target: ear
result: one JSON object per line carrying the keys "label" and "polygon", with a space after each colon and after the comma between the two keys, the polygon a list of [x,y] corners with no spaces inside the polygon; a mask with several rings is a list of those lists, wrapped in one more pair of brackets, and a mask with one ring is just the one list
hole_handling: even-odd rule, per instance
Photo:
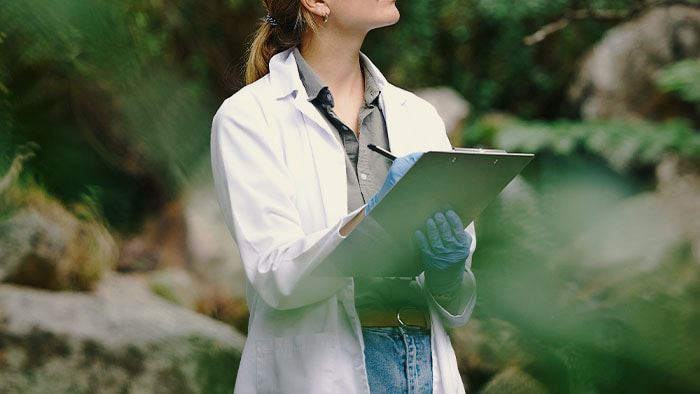
{"label": "ear", "polygon": [[307,9],[312,13],[322,18],[324,14],[330,13],[330,10],[325,0],[300,0],[303,6]]}

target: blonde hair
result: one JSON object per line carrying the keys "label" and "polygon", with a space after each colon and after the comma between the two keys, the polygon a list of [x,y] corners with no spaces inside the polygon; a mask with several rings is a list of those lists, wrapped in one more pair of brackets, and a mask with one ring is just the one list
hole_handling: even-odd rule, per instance
{"label": "blonde hair", "polygon": [[278,25],[273,25],[262,19],[260,25],[254,35],[246,52],[247,60],[245,72],[245,79],[246,85],[254,82],[269,72],[269,61],[276,54],[301,43],[304,32],[310,29],[314,32],[318,32],[318,27],[312,13],[306,9],[300,0],[263,0],[270,16],[278,21]]}

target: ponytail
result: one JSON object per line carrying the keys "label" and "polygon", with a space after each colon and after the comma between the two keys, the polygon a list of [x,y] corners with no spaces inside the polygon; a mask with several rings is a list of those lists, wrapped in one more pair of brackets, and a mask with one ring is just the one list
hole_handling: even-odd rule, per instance
{"label": "ponytail", "polygon": [[260,25],[254,35],[246,53],[247,59],[245,74],[246,85],[254,82],[269,72],[269,61],[276,54],[294,46],[301,45],[303,34],[309,28],[316,33],[318,28],[312,13],[307,10],[300,1],[278,0],[264,0],[270,15],[280,22],[275,26],[262,19]]}

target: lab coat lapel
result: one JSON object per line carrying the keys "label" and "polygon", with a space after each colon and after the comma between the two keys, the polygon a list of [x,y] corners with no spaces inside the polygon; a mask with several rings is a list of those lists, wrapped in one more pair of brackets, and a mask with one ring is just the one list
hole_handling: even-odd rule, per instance
{"label": "lab coat lapel", "polygon": [[308,100],[305,92],[298,92],[294,102],[295,107],[300,111],[308,137],[318,179],[326,214],[325,220],[327,226],[334,224],[339,219],[347,214],[347,188],[345,172],[344,152],[329,126],[318,110]]}
{"label": "lab coat lapel", "polygon": [[313,104],[308,101],[308,97],[305,92],[299,91],[293,101],[295,106],[303,115],[305,123],[309,126],[308,121],[312,122],[315,129],[325,136],[328,137],[330,142],[337,141],[330,128],[327,121],[323,117],[323,116]]}
{"label": "lab coat lapel", "polygon": [[409,131],[405,121],[406,117],[405,108],[405,98],[394,86],[387,84],[381,94],[380,105],[382,105],[382,110],[384,114],[386,124],[390,150],[397,156],[402,156],[411,153],[410,148],[410,144],[408,132]]}
{"label": "lab coat lapel", "polygon": [[316,124],[317,128],[325,133],[329,137],[335,139],[328,124],[320,113],[308,99],[308,96],[299,75],[298,67],[292,52],[294,48],[292,47],[273,56],[270,61],[269,65],[271,82],[274,90],[274,94],[277,99],[284,99],[291,95],[294,106],[304,115],[304,121],[309,120]]}
{"label": "lab coat lapel", "polygon": [[380,71],[364,53],[360,52],[360,56],[371,69],[376,82],[381,92],[380,97],[380,107],[384,115],[386,124],[390,150],[396,155],[401,156],[412,152],[410,147],[409,130],[406,123],[407,115],[405,111],[405,106],[407,99],[407,93],[390,83],[388,81]]}
{"label": "lab coat lapel", "polygon": [[300,117],[298,127],[300,133],[306,133],[313,157],[314,165],[324,206],[325,220],[327,226],[334,224],[339,219],[347,214],[347,187],[345,175],[344,151],[327,122],[313,104],[308,101],[308,96],[299,76],[298,69],[292,52],[294,48],[290,48],[273,56],[270,62],[270,75],[277,99],[290,100],[295,108],[299,111]]}

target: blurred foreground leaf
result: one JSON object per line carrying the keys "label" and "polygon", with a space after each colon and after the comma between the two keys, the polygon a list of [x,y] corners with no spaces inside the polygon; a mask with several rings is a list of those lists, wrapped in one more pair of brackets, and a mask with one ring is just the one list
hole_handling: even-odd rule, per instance
{"label": "blurred foreground leaf", "polygon": [[625,171],[640,165],[653,165],[659,162],[663,156],[670,153],[696,160],[700,160],[700,134],[696,133],[684,119],[677,119],[660,124],[634,119],[619,119],[595,121],[573,121],[563,120],[552,122],[525,121],[498,115],[482,117],[467,129],[465,140],[467,146],[478,145],[531,153],[550,152],[564,156],[585,152],[605,159],[613,169]]}

